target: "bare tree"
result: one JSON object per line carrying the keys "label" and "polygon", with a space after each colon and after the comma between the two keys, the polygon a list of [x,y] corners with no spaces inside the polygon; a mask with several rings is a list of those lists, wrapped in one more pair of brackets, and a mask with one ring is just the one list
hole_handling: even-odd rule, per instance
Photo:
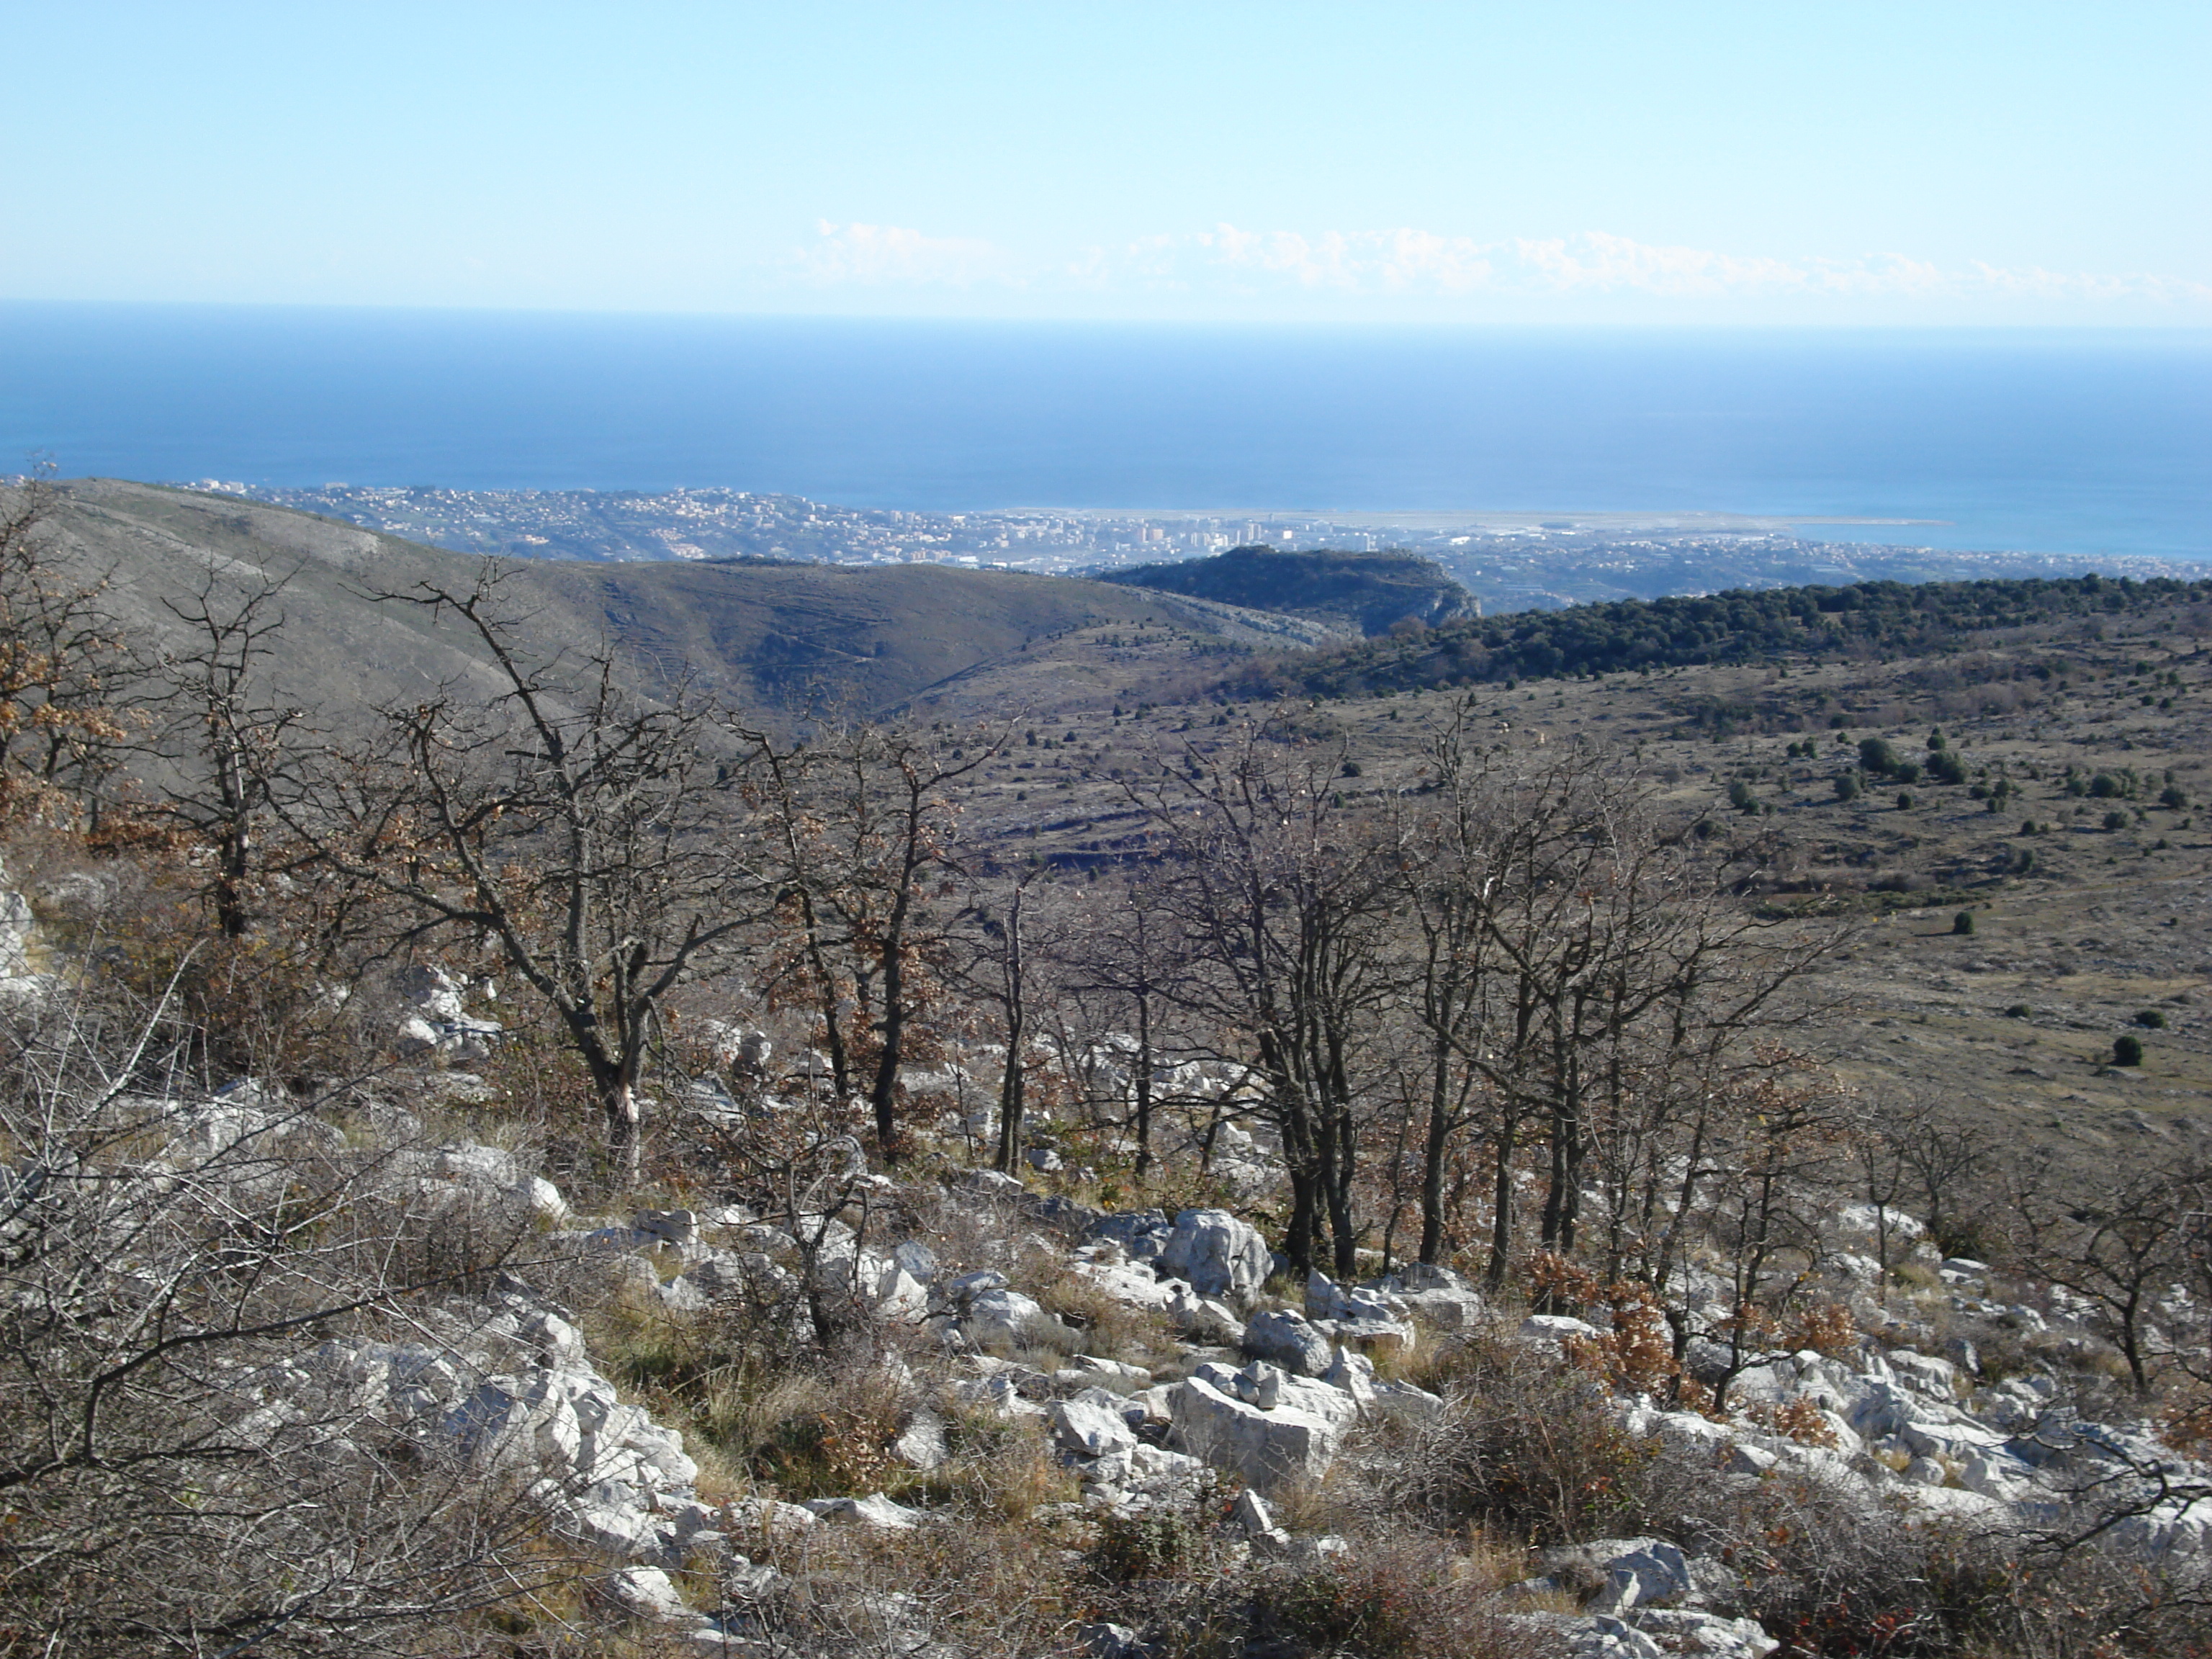
{"label": "bare tree", "polygon": [[209,888],[219,930],[229,939],[243,938],[253,921],[251,890],[261,860],[263,832],[280,779],[293,783],[290,750],[304,734],[305,711],[270,701],[259,672],[286,617],[274,608],[289,579],[260,579],[233,601],[223,602],[211,575],[187,601],[162,598],[163,606],[190,631],[191,646],[162,654],[156,670],[167,690],[155,750],[174,780],[162,784],[156,814],[177,825],[210,853]]}
{"label": "bare tree", "polygon": [[[1095,888],[1078,900],[1079,914],[1063,932],[1060,956],[1064,959],[1065,994],[1079,1004],[1098,1003],[1084,1042],[1063,1033],[1063,1054],[1094,1047],[1099,1036],[1127,1037],[1127,1052],[1115,1054],[1109,1063],[1117,1079],[1114,1095],[1127,1106],[1126,1129],[1135,1144],[1134,1174],[1141,1183],[1153,1168],[1155,1117],[1161,1103],[1160,1078],[1164,1060],[1176,1048],[1169,1030],[1173,1006],[1172,990],[1182,969],[1181,941],[1171,917],[1160,912],[1149,881],[1122,879]],[[1117,1080],[1126,1071],[1126,1086]]]}
{"label": "bare tree", "polygon": [[2169,1158],[2146,1168],[2125,1167],[2084,1175],[2055,1169],[2048,1155],[2010,1170],[2011,1211],[2020,1225],[2021,1262],[2034,1273],[2087,1299],[2101,1312],[2125,1361],[2135,1391],[2148,1395],[2154,1383],[2153,1332],[2166,1291],[2190,1279],[2203,1246],[2203,1221],[2195,1211],[2208,1187],[2203,1172],[2186,1160]]}
{"label": "bare tree", "polygon": [[691,1137],[712,1160],[726,1190],[744,1202],[787,1244],[763,1233],[760,1243],[782,1245],[776,1254],[746,1253],[723,1264],[726,1293],[746,1314],[755,1339],[772,1346],[794,1329],[811,1332],[814,1347],[824,1352],[870,1331],[876,1305],[866,1280],[871,1226],[882,1195],[872,1181],[860,1136],[866,1126],[858,1100],[806,1087],[771,1110],[694,1110],[685,1125]]}
{"label": "bare tree", "polygon": [[1681,1230],[1664,1224],[1669,1200],[1686,1206],[1694,1194],[1666,1190],[1682,1171],[1700,1170],[1715,1094],[1737,1070],[1758,1070],[1751,1036],[1804,1018],[1782,994],[1835,946],[1835,929],[1759,921],[1730,902],[1694,840],[1658,811],[1648,790],[1582,756],[1526,778],[1504,778],[1489,872],[1496,896],[1486,922],[1503,988],[1480,1064],[1501,1096],[1546,1124],[1549,1167],[1540,1227],[1541,1243],[1570,1253],[1577,1246],[1591,1152],[1607,1152],[1607,1252],[1617,1266],[1630,1253],[1629,1228],[1661,1243],[1645,1270],[1661,1282],[1675,1266]]}
{"label": "bare tree", "polygon": [[974,897],[961,919],[967,927],[958,941],[962,958],[957,970],[961,983],[994,1011],[1005,1045],[996,1112],[997,1133],[994,1168],[1012,1173],[1021,1164],[1030,1071],[1029,1050],[1034,1040],[1039,965],[1037,902],[1031,890],[1047,872],[1042,862],[1030,862],[993,876],[972,878]]}
{"label": "bare tree", "polygon": [[131,731],[123,710],[132,665],[121,625],[107,608],[108,579],[77,572],[59,549],[52,519],[61,499],[46,463],[23,477],[0,482],[0,787],[74,790],[96,819],[102,785],[120,763],[119,747]]}
{"label": "bare tree", "polygon": [[763,742],[753,799],[769,824],[781,942],[771,967],[772,993],[781,1006],[804,1006],[814,1012],[840,1092],[866,1092],[879,1150],[888,1160],[899,1158],[900,1076],[919,1035],[923,1036],[946,969],[942,902],[955,890],[957,838],[956,785],[981,767],[1004,744],[1004,732],[982,732],[943,742],[920,732],[855,726],[799,756],[776,755]]}
{"label": "bare tree", "polygon": [[[1961,1176],[1980,1166],[1984,1156],[1968,1135],[1939,1128],[1940,1110],[1933,1102],[1910,1095],[1886,1094],[1869,1102],[1859,1111],[1850,1145],[1859,1188],[1874,1212],[1876,1259],[1881,1279],[1881,1293],[1887,1303],[1893,1254],[1902,1206],[1917,1181],[1925,1183],[1928,1171],[1950,1169],[1955,1162]],[[1960,1150],[1955,1155],[1946,1143],[1956,1143]],[[1948,1188],[1948,1178],[1937,1185]]]}
{"label": "bare tree", "polygon": [[1484,769],[1471,752],[1462,709],[1431,744],[1433,799],[1413,814],[1406,836],[1424,855],[1404,860],[1398,876],[1405,916],[1410,924],[1407,1012],[1415,1031],[1422,1128],[1419,1261],[1435,1264],[1445,1251],[1445,1182],[1456,1138],[1480,1120],[1488,1121],[1494,1154],[1490,1278],[1493,1289],[1502,1283],[1510,1246],[1514,1164],[1521,1115],[1515,1096],[1490,1086],[1480,1062],[1492,1042],[1503,963],[1495,947],[1490,919],[1502,896]]}
{"label": "bare tree", "polygon": [[1205,1023],[1249,1042],[1241,1060],[1265,1083],[1267,1112],[1281,1134],[1293,1203],[1284,1250],[1299,1272],[1311,1272],[1324,1237],[1340,1275],[1355,1273],[1360,1230],[1354,1197],[1360,1166],[1362,1114],[1369,1109],[1359,1052],[1389,991],[1384,951],[1399,847],[1386,817],[1347,809],[1335,783],[1343,768],[1340,750],[1269,750],[1250,733],[1224,757],[1210,762],[1195,752],[1132,792],[1149,812],[1165,864],[1159,902],[1188,940],[1194,971],[1177,981],[1172,994]]}
{"label": "bare tree", "polygon": [[1925,1103],[1888,1127],[1887,1133],[1922,1207],[1933,1241],[1948,1255],[1958,1238],[1957,1212],[1992,1170],[1991,1150],[1978,1137],[1961,1133],[1952,1115]]}
{"label": "bare tree", "polygon": [[[1771,1271],[1786,1251],[1809,1257],[1817,1252],[1819,1206],[1811,1195],[1828,1190],[1839,1168],[1849,1132],[1844,1102],[1831,1083],[1802,1076],[1808,1069],[1801,1056],[1778,1053],[1766,1054],[1766,1075],[1755,1075],[1742,1068],[1715,1091],[1722,1105],[1709,1126],[1711,1168],[1723,1179],[1708,1183],[1705,1234],[1729,1276],[1729,1311],[1716,1328],[1703,1333],[1725,1346],[1728,1360],[1715,1384],[1715,1407],[1725,1406],[1729,1386],[1755,1354],[1780,1337],[1778,1320],[1802,1279],[1793,1273],[1774,1284]],[[1686,1323],[1687,1309],[1679,1298],[1668,1310],[1679,1332]]]}
{"label": "bare tree", "polygon": [[489,655],[499,688],[489,701],[453,687],[421,703],[385,708],[379,742],[331,769],[312,796],[288,811],[295,829],[314,841],[320,859],[410,911],[406,939],[441,935],[486,945],[542,999],[589,1075],[614,1152],[634,1165],[638,1152],[641,1085],[664,999],[736,946],[761,886],[747,865],[736,774],[709,747],[717,728],[680,686],[667,704],[646,704],[620,690],[613,656],[603,648],[574,678],[525,660],[496,614],[497,570],[465,594],[429,586],[386,601],[415,605],[469,631]]}

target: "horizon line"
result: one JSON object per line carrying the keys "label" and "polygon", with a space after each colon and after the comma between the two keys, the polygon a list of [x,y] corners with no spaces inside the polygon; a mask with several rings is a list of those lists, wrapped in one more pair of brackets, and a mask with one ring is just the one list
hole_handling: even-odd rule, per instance
{"label": "horizon line", "polygon": [[865,312],[838,309],[741,309],[367,301],[101,298],[0,295],[0,309],[247,312],[586,319],[613,320],[1127,328],[1403,331],[1777,333],[1786,332],[1993,334],[2212,335],[2212,320],[2121,319],[2090,322],[2029,320],[1919,321],[1858,318],[1786,320],[1760,319],[1568,319],[1341,317],[1262,317],[1004,313],[910,311]]}

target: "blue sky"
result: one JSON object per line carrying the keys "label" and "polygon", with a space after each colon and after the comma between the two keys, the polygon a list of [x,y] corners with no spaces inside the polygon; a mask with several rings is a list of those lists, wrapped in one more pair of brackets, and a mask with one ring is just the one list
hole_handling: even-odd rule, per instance
{"label": "blue sky", "polygon": [[718,4],[103,3],[9,7],[9,96],[0,107],[11,209],[0,250],[0,297],[749,313],[1497,322],[2212,324],[2212,6],[2195,3],[1878,3],[1164,4]]}

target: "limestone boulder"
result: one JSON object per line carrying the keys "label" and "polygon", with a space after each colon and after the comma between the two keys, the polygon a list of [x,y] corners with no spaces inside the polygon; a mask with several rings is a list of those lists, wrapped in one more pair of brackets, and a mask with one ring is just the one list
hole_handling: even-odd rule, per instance
{"label": "limestone boulder", "polygon": [[607,1598],[629,1617],[659,1622],[696,1621],[696,1617],[665,1571],[655,1566],[625,1568],[610,1576],[603,1586]]}
{"label": "limestone boulder", "polygon": [[1246,1301],[1263,1286],[1272,1266],[1272,1255],[1260,1233],[1226,1210],[1190,1209],[1177,1214],[1173,1230],[1162,1249],[1158,1264],[1161,1273],[1187,1281],[1200,1296]]}
{"label": "limestone boulder", "polygon": [[1449,1334],[1467,1334],[1478,1328],[1487,1314],[1487,1305],[1481,1296],[1471,1289],[1439,1288],[1403,1291],[1400,1297],[1412,1317],[1439,1331]]}
{"label": "limestone boulder", "polygon": [[1600,1334],[1596,1328],[1580,1319],[1565,1316],[1533,1315],[1524,1320],[1517,1333],[1523,1341],[1555,1346],[1561,1346],[1569,1336],[1592,1340]]}
{"label": "limestone boulder", "polygon": [[944,1419],[936,1413],[926,1408],[917,1411],[890,1447],[890,1456],[907,1467],[926,1471],[938,1468],[950,1459],[950,1451]]}
{"label": "limestone boulder", "polygon": [[1033,1298],[1008,1289],[994,1289],[969,1300],[963,1321],[971,1341],[987,1349],[1019,1346],[1047,1335],[1057,1324]]}
{"label": "limestone boulder", "polygon": [[1632,1620],[1638,1632],[1656,1639],[1662,1651],[1707,1659],[1765,1659],[1781,1645],[1753,1620],[1724,1617],[1695,1609],[1640,1609]]}
{"label": "limestone boulder", "polygon": [[[1636,1607],[1666,1605],[1680,1601],[1694,1592],[1694,1581],[1682,1550],[1668,1541],[1647,1540],[1607,1555],[1597,1564],[1607,1578],[1590,1606],[1597,1612],[1620,1614]],[[1590,1554],[1601,1553],[1607,1546],[1592,1547]]]}
{"label": "limestone boulder", "polygon": [[1243,1346],[1247,1354],[1301,1376],[1318,1376],[1329,1369],[1334,1349],[1328,1335],[1302,1316],[1286,1310],[1259,1314],[1246,1324]]}
{"label": "limestone boulder", "polygon": [[[1097,1458],[1131,1449],[1138,1443],[1118,1400],[1109,1404],[1095,1398],[1080,1396],[1054,1404],[1049,1417],[1054,1439],[1063,1450],[1079,1457]],[[1085,1390],[1086,1396],[1099,1391]]]}
{"label": "limestone boulder", "polygon": [[1170,1399],[1173,1441],[1181,1450],[1218,1468],[1231,1471],[1263,1493],[1287,1481],[1318,1479],[1331,1465],[1341,1440],[1341,1430],[1324,1418],[1283,1404],[1269,1410],[1226,1394],[1211,1382],[1195,1376],[1175,1386]]}
{"label": "limestone boulder", "polygon": [[917,1525],[922,1518],[921,1512],[896,1503],[879,1492],[862,1498],[840,1498],[810,1500],[805,1506],[823,1522],[852,1524],[881,1531],[909,1530]]}

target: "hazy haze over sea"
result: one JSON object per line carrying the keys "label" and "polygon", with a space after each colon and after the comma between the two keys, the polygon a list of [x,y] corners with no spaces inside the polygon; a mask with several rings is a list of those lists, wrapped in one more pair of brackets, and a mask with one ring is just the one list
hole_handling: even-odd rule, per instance
{"label": "hazy haze over sea", "polygon": [[45,450],[65,476],[545,489],[726,487],[938,511],[1012,507],[1675,511],[1950,520],[1948,525],[1806,526],[1807,535],[1948,547],[2212,558],[2212,331],[1547,330],[997,323],[7,303],[0,314],[0,470]]}

